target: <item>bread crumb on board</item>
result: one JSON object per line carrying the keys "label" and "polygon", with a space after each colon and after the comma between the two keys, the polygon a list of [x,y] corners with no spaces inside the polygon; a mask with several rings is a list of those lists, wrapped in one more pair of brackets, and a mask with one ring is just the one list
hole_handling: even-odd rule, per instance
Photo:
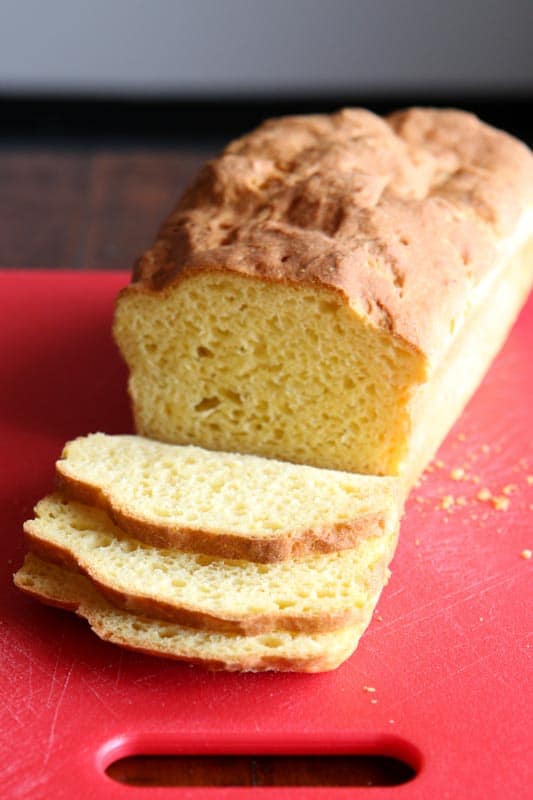
{"label": "bread crumb on board", "polygon": [[[456,481],[470,482],[477,486],[481,485],[476,494],[456,496],[449,494],[442,496],[433,507],[436,510],[448,511],[452,514],[459,507],[467,507],[475,499],[489,504],[496,512],[505,512],[510,509],[512,496],[521,494],[521,486],[517,483],[506,483],[498,489],[491,489],[483,485],[481,477],[469,471],[471,465],[467,458],[467,463],[453,467],[449,472],[449,479]],[[495,445],[484,444],[480,446],[480,451],[484,453],[498,452],[499,448]],[[437,458],[433,463],[433,468],[445,468],[445,462]],[[533,474],[522,475],[528,485],[533,485]],[[415,499],[417,503],[431,502],[431,498],[425,498],[418,495]],[[524,458],[519,463],[522,470],[527,467]],[[469,517],[473,520],[478,520],[478,515],[472,513]],[[482,521],[490,517],[486,514],[481,517]],[[527,508],[533,511],[533,504],[528,504]],[[445,515],[444,522],[448,521]]]}
{"label": "bread crumb on board", "polygon": [[510,501],[508,497],[500,496],[496,496],[491,498],[491,502],[496,511],[507,511],[510,505]]}
{"label": "bread crumb on board", "polygon": [[532,550],[530,549],[525,549],[521,551],[520,555],[522,559],[526,560],[530,560],[533,554]]}
{"label": "bread crumb on board", "polygon": [[366,685],[362,687],[364,692],[370,693],[374,693],[376,692],[376,688],[371,686],[366,686]]}
{"label": "bread crumb on board", "polygon": [[455,501],[453,496],[451,495],[447,495],[442,498],[442,499],[440,507],[445,510],[449,508],[454,505]]}
{"label": "bread crumb on board", "polygon": [[465,470],[461,467],[455,467],[450,473],[450,478],[457,481],[462,480],[465,476]]}

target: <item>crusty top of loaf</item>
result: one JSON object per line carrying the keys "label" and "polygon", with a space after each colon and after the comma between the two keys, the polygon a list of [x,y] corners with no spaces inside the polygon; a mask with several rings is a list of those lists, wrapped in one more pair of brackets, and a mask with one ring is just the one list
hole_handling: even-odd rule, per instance
{"label": "crusty top of loaf", "polygon": [[255,131],[231,143],[218,159],[208,162],[161,229],[155,245],[140,258],[133,275],[138,289],[158,292],[194,270],[227,270],[271,281],[321,284],[337,291],[364,317],[431,357],[449,340],[453,320],[463,317],[471,291],[502,257],[502,240],[512,235],[525,208],[533,202],[533,154],[524,144],[463,111],[414,108],[382,118],[362,109],[346,109],[332,115],[294,116],[266,121]]}

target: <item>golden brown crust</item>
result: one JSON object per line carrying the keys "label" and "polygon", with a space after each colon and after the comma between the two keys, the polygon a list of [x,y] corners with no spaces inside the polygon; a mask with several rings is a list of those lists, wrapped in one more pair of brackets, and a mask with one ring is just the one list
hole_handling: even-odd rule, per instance
{"label": "golden brown crust", "polygon": [[58,598],[44,594],[34,587],[18,582],[16,573],[15,572],[14,579],[15,586],[31,598],[51,607],[76,613],[79,605],[79,602]]}
{"label": "golden brown crust", "polygon": [[[211,671],[242,672],[276,671],[285,672],[294,672],[317,673],[333,670],[340,665],[341,660],[332,662],[331,657],[320,655],[300,659],[269,655],[242,661],[238,664],[234,662],[227,663],[222,660],[208,659],[202,659],[174,654],[166,653],[135,646],[112,633],[105,630],[99,630],[91,625],[92,628],[99,637],[130,651],[154,657],[183,662],[195,666]],[[40,599],[37,594],[32,594],[36,599]],[[59,604],[47,603],[59,607]],[[85,615],[76,613],[86,619]],[[344,658],[348,658],[348,652]]]}
{"label": "golden brown crust", "polygon": [[163,523],[158,524],[132,515],[126,510],[119,507],[97,487],[74,478],[62,471],[62,464],[59,460],[56,465],[56,488],[74,500],[103,509],[121,530],[145,543],[162,548],[174,548],[183,551],[217,556],[221,558],[252,561],[260,563],[271,563],[305,556],[322,554],[356,547],[361,540],[373,535],[382,535],[386,526],[386,514],[379,512],[366,514],[348,522],[292,532],[284,537],[247,538],[239,534],[219,533],[204,530],[172,527]]}
{"label": "golden brown crust", "polygon": [[[343,653],[337,653],[335,657],[323,653],[300,658],[283,656],[275,653],[269,654],[261,654],[229,662],[219,659],[195,657],[137,646],[120,635],[116,630],[108,629],[101,619],[101,614],[96,613],[89,599],[83,595],[87,593],[82,589],[77,597],[70,596],[71,591],[55,593],[52,586],[48,592],[37,585],[31,585],[20,576],[26,570],[26,565],[14,575],[14,584],[27,595],[47,605],[73,612],[87,621],[94,632],[102,639],[132,651],[156,657],[186,662],[209,670],[242,671],[263,671],[267,670],[305,672],[322,672],[336,668],[353,650],[357,641],[355,632],[352,646]],[[98,602],[100,606],[105,602],[105,598],[101,598]],[[144,618],[149,622],[150,618]]]}
{"label": "golden brown crust", "polygon": [[449,323],[463,313],[471,291],[501,258],[497,243],[512,234],[524,209],[533,201],[533,157],[525,145],[460,110],[412,109],[382,119],[362,109],[347,109],[332,115],[292,117],[267,121],[252,133],[230,144],[218,159],[207,164],[164,225],[154,246],[140,258],[134,273],[135,283],[125,291],[158,292],[196,271],[211,270],[235,272],[266,281],[314,284],[339,292],[357,313],[434,359],[449,339]]}
{"label": "golden brown crust", "polygon": [[82,602],[68,601],[44,595],[36,589],[20,584],[16,584],[18,588],[30,597],[48,606],[76,613],[80,617],[88,622],[93,631],[103,640],[119,646],[130,651],[154,657],[183,662],[212,671],[267,671],[322,672],[333,669],[339,665],[332,662],[328,656],[318,655],[303,659],[288,658],[279,656],[263,656],[246,661],[242,660],[239,664],[225,662],[221,659],[201,659],[182,655],[166,653],[136,646],[118,636],[116,632],[108,630],[91,619],[90,610],[84,606]]}
{"label": "golden brown crust", "polygon": [[[41,539],[33,530],[32,520],[24,525],[25,539],[30,551],[42,559],[83,575],[115,606],[127,611],[156,619],[169,621],[191,628],[251,636],[274,631],[287,631],[309,633],[319,633],[341,629],[364,621],[366,611],[355,608],[340,609],[335,612],[323,612],[319,614],[256,614],[241,618],[225,616],[218,616],[185,606],[179,606],[150,597],[139,592],[135,594],[123,592],[103,582],[85,565],[77,561],[68,550],[53,543]],[[370,592],[376,595],[386,582],[387,563],[389,559],[384,555],[381,571],[376,569]]]}

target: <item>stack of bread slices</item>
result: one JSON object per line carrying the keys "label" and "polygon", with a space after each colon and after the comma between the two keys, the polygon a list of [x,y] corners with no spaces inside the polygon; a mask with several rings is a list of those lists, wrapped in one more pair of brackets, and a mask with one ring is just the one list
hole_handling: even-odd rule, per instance
{"label": "stack of bread slices", "polygon": [[14,579],[18,587],[48,603],[77,611],[100,637],[129,648],[227,670],[277,670],[321,671],[335,668],[352,653],[369,622],[387,576],[397,537],[400,505],[397,480],[330,471],[251,456],[213,452],[196,447],[164,444],[139,437],[95,434],[69,442],[57,464],[57,492],[41,500],[24,529],[30,552]]}

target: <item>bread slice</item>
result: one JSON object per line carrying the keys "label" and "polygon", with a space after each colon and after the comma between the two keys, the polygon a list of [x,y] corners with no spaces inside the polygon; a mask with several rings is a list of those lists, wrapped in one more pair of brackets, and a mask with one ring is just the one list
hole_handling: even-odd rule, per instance
{"label": "bread slice", "polygon": [[173,621],[190,627],[231,632],[249,635],[281,630],[315,632],[333,630],[360,623],[367,618],[388,578],[388,566],[394,552],[397,532],[365,538],[355,549],[271,564],[223,560],[215,557],[154,548],[126,535],[113,524],[105,512],[78,503],[58,494],[43,499],[35,508],[36,518],[25,523],[24,530],[31,550],[41,557],[82,572],[116,605],[130,611]]}
{"label": "bread slice", "polygon": [[246,636],[196,630],[168,622],[142,617],[116,608],[99,593],[87,578],[42,560],[30,552],[21,568],[14,576],[14,582],[19,589],[47,604],[74,611],[87,620],[95,633],[102,639],[135,651],[194,663],[214,670],[247,671],[277,670],[282,671],[319,672],[335,669],[354,651],[369,620],[335,632],[313,634],[280,632]]}
{"label": "bread slice", "polygon": [[338,113],[271,120],[232,144],[215,160],[207,165],[162,228],[154,245],[137,263],[133,283],[120,294],[113,332],[130,370],[129,384],[137,432],[160,440],[249,453],[350,472],[400,476],[411,486],[474,390],[506,336],[533,282],[533,156],[525,145],[462,111],[414,108],[382,119],[362,109],[347,109]]}
{"label": "bread slice", "polygon": [[60,489],[81,502],[103,508],[123,531],[149,544],[228,558],[268,563],[296,557],[353,548],[366,537],[386,535],[396,530],[401,508],[398,483],[395,479],[353,475],[247,456],[165,444],[133,436],[111,436],[95,434],[68,442],[57,465],[57,481]]}

